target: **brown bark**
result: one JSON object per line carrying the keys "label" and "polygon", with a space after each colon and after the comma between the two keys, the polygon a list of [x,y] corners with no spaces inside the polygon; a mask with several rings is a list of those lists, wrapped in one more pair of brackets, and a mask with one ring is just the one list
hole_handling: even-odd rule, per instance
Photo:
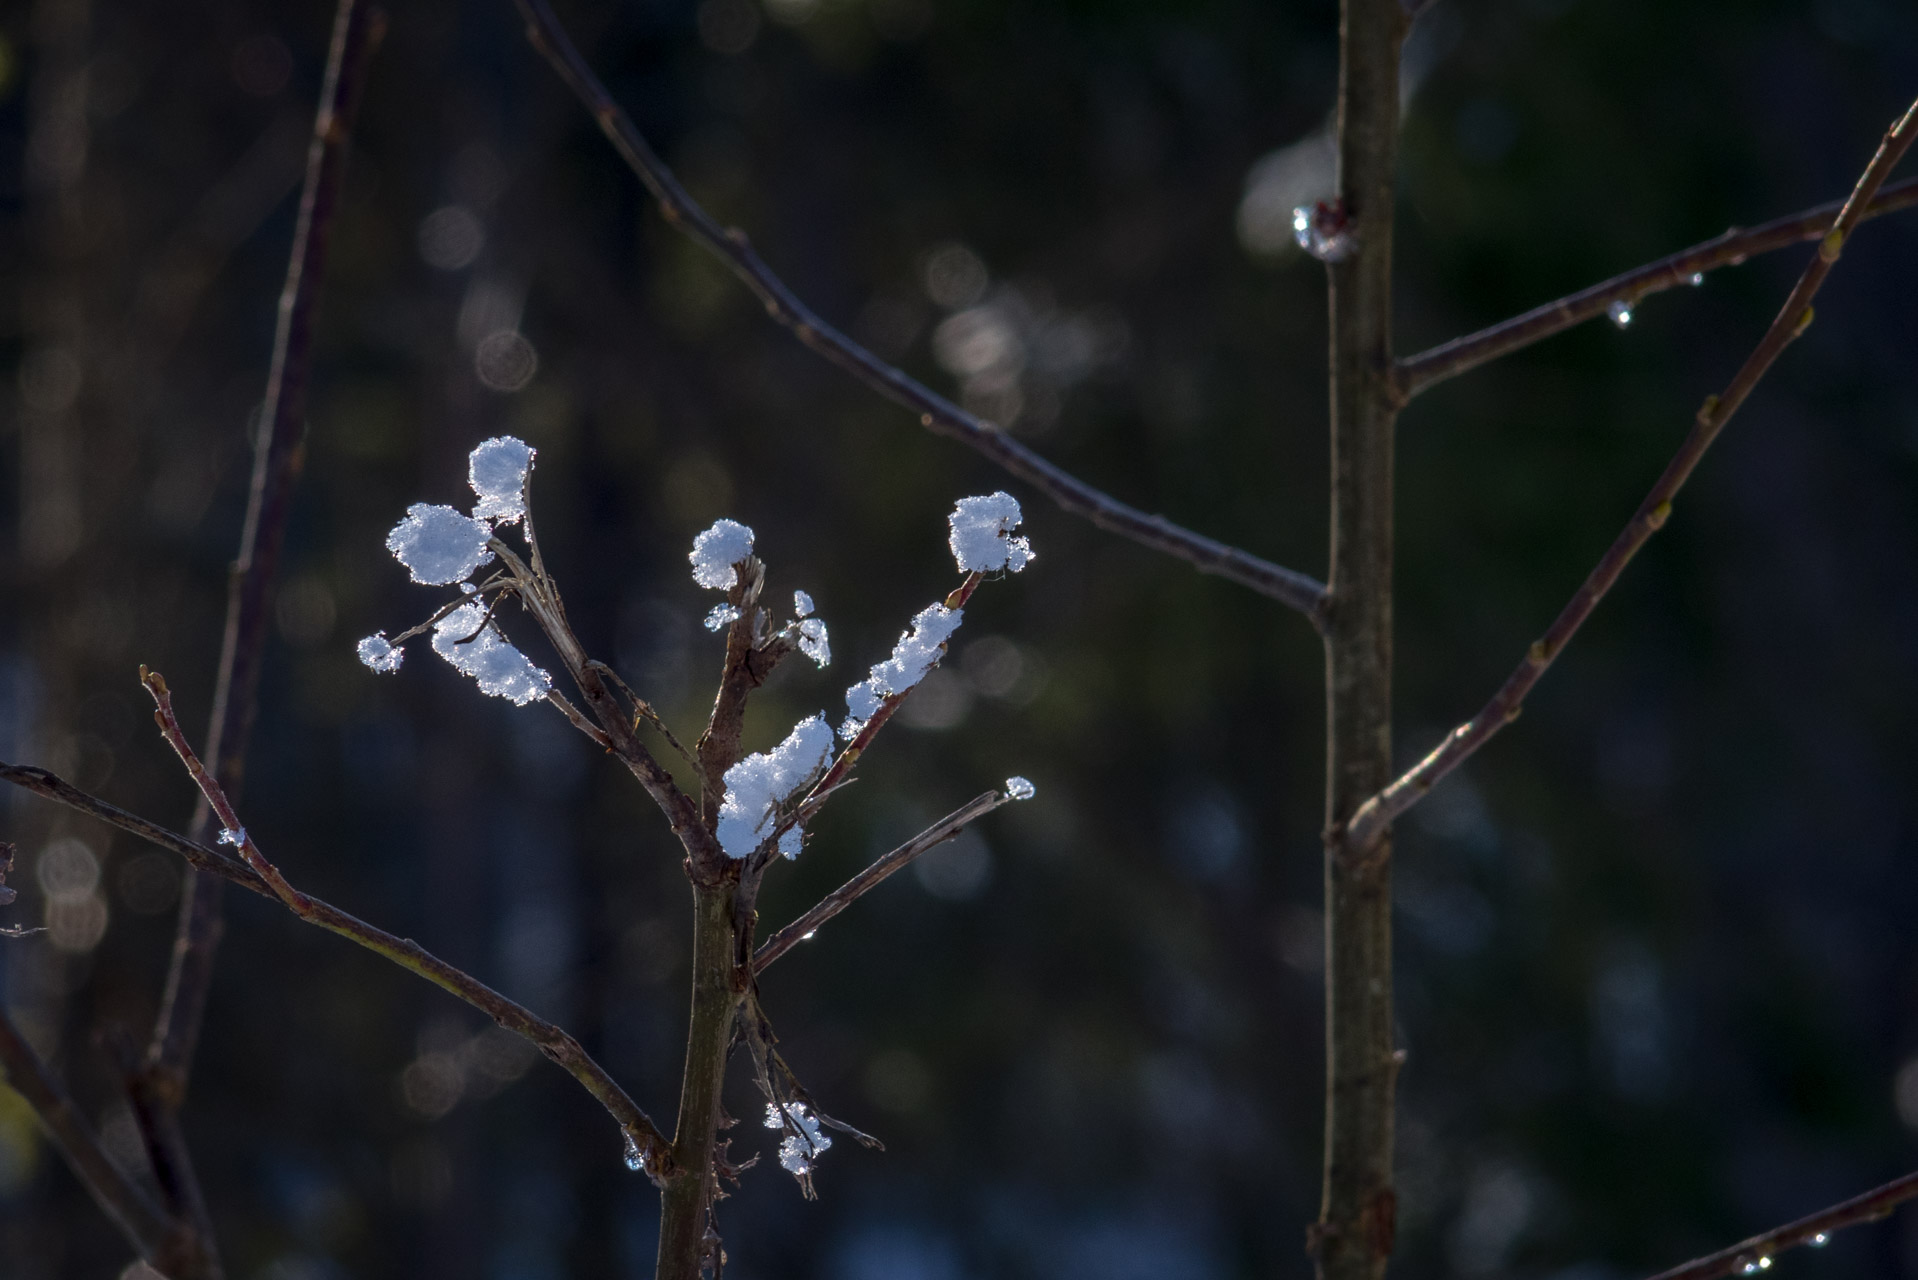
{"label": "brown bark", "polygon": [[[1391,340],[1392,233],[1397,131],[1399,46],[1408,20],[1396,0],[1346,0],[1342,28],[1338,128],[1338,200],[1356,247],[1330,267],[1332,501],[1331,561],[1325,624],[1327,667],[1327,831],[1338,833],[1345,817],[1391,778],[1393,438],[1397,409]],[[1393,1244],[1395,1205],[1392,1177],[1395,1059],[1393,1042],[1390,841],[1388,833],[1368,847],[1355,847],[1332,834],[1325,847],[1327,1078],[1322,1209],[1311,1239],[1318,1270],[1328,1280],[1373,1280],[1382,1275]]]}

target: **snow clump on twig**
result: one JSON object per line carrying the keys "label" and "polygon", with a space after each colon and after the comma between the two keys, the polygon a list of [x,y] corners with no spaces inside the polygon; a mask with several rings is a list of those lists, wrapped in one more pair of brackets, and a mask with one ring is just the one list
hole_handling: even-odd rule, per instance
{"label": "snow clump on twig", "polygon": [[1009,798],[1015,801],[1021,801],[1033,798],[1036,794],[1036,787],[1032,782],[1022,776],[1016,775],[1005,779],[1005,791]]}
{"label": "snow clump on twig", "polygon": [[493,560],[493,553],[486,547],[493,530],[485,521],[468,517],[449,506],[417,503],[409,507],[406,517],[390,531],[385,546],[409,571],[414,582],[429,585],[447,585],[468,577],[480,566]]}
{"label": "snow clump on twig", "polygon": [[404,660],[404,650],[393,645],[382,631],[359,640],[356,650],[359,660],[371,670],[381,673],[389,673],[399,670]]}
{"label": "snow clump on twig", "polygon": [[508,699],[522,707],[545,696],[553,686],[549,673],[533,664],[525,655],[497,632],[479,603],[466,603],[434,624],[433,650],[462,673],[475,678],[482,693]]}
{"label": "snow clump on twig", "polygon": [[700,586],[712,589],[729,589],[737,583],[737,575],[733,566],[751,556],[755,534],[751,528],[730,519],[721,519],[695,537],[689,557],[695,582]]}
{"label": "snow clump on twig", "polygon": [[1010,536],[1023,520],[1020,505],[1010,494],[998,491],[991,494],[960,499],[949,516],[949,544],[960,570],[967,572],[1020,571],[1035,557],[1028,538]]}
{"label": "snow clump on twig", "polygon": [[519,439],[509,436],[499,436],[483,442],[469,454],[469,483],[479,499],[473,513],[475,519],[491,519],[503,523],[514,523],[525,515],[525,488],[536,451]]}
{"label": "snow clump on twig", "polygon": [[819,1121],[804,1103],[791,1102],[782,1109],[778,1104],[768,1104],[764,1124],[767,1129],[784,1129],[796,1127],[803,1138],[790,1131],[779,1148],[779,1162],[786,1171],[800,1177],[811,1174],[817,1157],[832,1146],[832,1139],[823,1132]]}
{"label": "snow clump on twig", "polygon": [[901,635],[890,658],[871,667],[867,679],[850,687],[846,695],[849,717],[839,731],[848,740],[855,737],[888,697],[906,692],[918,684],[940,659],[943,647],[958,627],[963,617],[963,609],[948,609],[944,604],[932,604],[913,618],[910,631]]}
{"label": "snow clump on twig", "polygon": [[[830,757],[834,735],[822,716],[814,715],[799,722],[786,739],[770,752],[750,754],[725,772],[726,791],[715,833],[724,853],[737,860],[751,855],[763,838],[763,833],[777,806],[810,781]],[[778,849],[789,858],[797,856],[803,836],[797,824],[782,834]]]}

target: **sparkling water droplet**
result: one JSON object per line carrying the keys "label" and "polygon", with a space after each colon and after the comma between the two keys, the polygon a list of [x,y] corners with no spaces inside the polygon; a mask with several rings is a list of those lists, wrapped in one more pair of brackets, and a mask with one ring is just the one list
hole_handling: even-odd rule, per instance
{"label": "sparkling water droplet", "polygon": [[1336,200],[1295,208],[1293,218],[1294,238],[1299,247],[1313,257],[1328,263],[1336,263],[1350,256],[1356,247],[1356,239],[1351,230],[1350,222],[1340,202]]}
{"label": "sparkling water droplet", "polygon": [[1773,1258],[1767,1255],[1759,1258],[1757,1265],[1760,1270],[1765,1270],[1771,1268],[1773,1264]]}
{"label": "sparkling water droplet", "polygon": [[1759,1270],[1759,1263],[1755,1260],[1748,1257],[1737,1263],[1739,1272],[1743,1275],[1755,1275]]}
{"label": "sparkling water droplet", "polygon": [[1630,302],[1622,300],[1612,302],[1608,307],[1607,313],[1612,322],[1620,329],[1625,329],[1632,323],[1634,316],[1633,308]]}
{"label": "sparkling water droplet", "polygon": [[1689,278],[1689,282],[1691,286],[1696,287],[1702,286],[1705,280],[1704,272],[1695,272]]}
{"label": "sparkling water droplet", "polygon": [[811,941],[816,935],[816,929],[807,932],[801,936],[801,941]]}
{"label": "sparkling water droplet", "polygon": [[1830,1237],[1828,1233],[1820,1232],[1813,1236],[1809,1242],[1811,1246],[1821,1248],[1826,1246],[1830,1241]]}
{"label": "sparkling water droplet", "polygon": [[624,1162],[629,1171],[640,1172],[644,1167],[644,1159],[641,1149],[634,1137],[629,1134],[625,1137]]}

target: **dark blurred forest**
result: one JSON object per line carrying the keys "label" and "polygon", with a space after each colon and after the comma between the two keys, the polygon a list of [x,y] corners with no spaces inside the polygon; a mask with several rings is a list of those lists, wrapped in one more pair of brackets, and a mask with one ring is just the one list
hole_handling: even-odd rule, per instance
{"label": "dark blurred forest", "polygon": [[[451,959],[575,1032],[650,1112],[669,1122],[683,1048],[690,900],[671,833],[632,780],[544,708],[507,706],[423,654],[396,678],[366,672],[352,642],[416,623],[442,596],[409,585],[381,542],[409,502],[461,502],[468,448],[507,431],[538,446],[533,508],[577,630],[689,738],[703,723],[722,655],[684,560],[692,534],[724,515],[753,525],[775,595],[804,587],[834,628],[832,669],[788,668],[754,706],[747,745],[763,749],[882,657],[907,616],[954,585],[942,517],[956,497],[1006,486],[1023,498],[1039,561],[974,601],[955,649],[761,904],[777,927],[873,856],[1012,772],[1039,786],[824,929],[763,982],[788,1058],[824,1106],[887,1142],[825,1155],[813,1204],[767,1159],[718,1210],[736,1280],[1180,1280],[1308,1274],[1321,1142],[1321,649],[1296,614],[1068,518],[806,352],[660,217],[498,0],[395,2],[367,84],[327,273],[306,443],[242,813],[293,881]],[[1661,1268],[1886,1180],[1918,1159],[1918,214],[1866,225],[1794,345],[1518,724],[1400,825],[1398,891],[1402,1091],[1399,1275],[1610,1280]],[[688,185],[828,319],[1118,497],[1320,576],[1327,525],[1324,271],[1289,245],[1290,206],[1326,193],[1336,5],[1205,0],[574,0],[561,10],[606,83]],[[45,765],[126,808],[183,828],[194,794],[151,725],[136,667],[165,671],[195,733],[205,721],[278,297],[333,9],[326,0],[8,0],[0,20],[0,758]],[[1411,37],[1398,246],[1399,349],[1410,353],[1719,232],[1840,197],[1918,85],[1918,12],[1894,0],[1439,0]],[[247,1280],[649,1277],[659,1208],[604,1113],[560,1072],[417,978],[235,892],[186,1120],[231,1275]],[[1408,763],[1481,703],[1613,537],[1691,419],[1754,343],[1810,250],[1790,250],[1646,301],[1628,329],[1592,324],[1434,390],[1403,418],[1399,467],[1398,737]],[[0,801],[21,897],[0,919],[49,931],[0,943],[4,998],[119,1153],[140,1158],[105,1036],[150,1027],[172,939],[179,861],[19,792]],[[0,1272],[12,1280],[110,1277],[130,1254],[9,1092],[0,1091]],[[1778,1262],[1803,1280],[1918,1275],[1918,1213]],[[776,1146],[741,1068],[734,1071],[735,1158]]]}

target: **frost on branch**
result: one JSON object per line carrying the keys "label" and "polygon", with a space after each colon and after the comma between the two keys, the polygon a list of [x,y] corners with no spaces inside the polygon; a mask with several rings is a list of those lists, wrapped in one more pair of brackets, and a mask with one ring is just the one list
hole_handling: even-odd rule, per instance
{"label": "frost on branch", "polygon": [[[732,858],[745,858],[759,845],[777,806],[809,782],[826,763],[832,751],[833,735],[822,716],[814,715],[798,723],[786,739],[770,752],[750,754],[725,772],[724,779],[727,788],[715,833],[723,851]],[[797,825],[781,835],[779,850],[789,858],[797,856],[802,836]]]}
{"label": "frost on branch", "polygon": [[939,660],[944,646],[961,622],[964,610],[947,609],[943,604],[932,604],[912,619],[911,630],[900,637],[890,659],[870,667],[868,679],[850,687],[846,694],[849,716],[839,732],[848,739],[855,737],[887,697],[905,692],[918,684]]}
{"label": "frost on branch", "polygon": [[822,619],[803,616],[798,625],[798,649],[822,668],[830,663],[830,648],[827,624]]}
{"label": "frost on branch", "polygon": [[482,693],[505,698],[522,707],[545,696],[552,686],[550,674],[536,666],[498,633],[489,621],[481,631],[487,612],[477,603],[466,603],[434,624],[433,650],[462,673],[475,678]]}
{"label": "frost on branch", "polygon": [[410,506],[406,517],[390,531],[385,546],[409,571],[415,582],[431,585],[446,585],[468,577],[481,565],[494,559],[486,545],[493,532],[486,522],[470,518],[447,506],[417,503]]}
{"label": "frost on branch", "polygon": [[716,632],[724,628],[741,616],[740,609],[728,603],[722,603],[714,606],[704,618],[703,625],[710,632]]}
{"label": "frost on branch", "polygon": [[728,589],[735,585],[738,576],[733,566],[751,556],[755,534],[750,528],[730,519],[721,519],[695,537],[689,557],[695,582],[700,586],[712,589]]}
{"label": "frost on branch", "polygon": [[806,618],[814,612],[815,606],[812,598],[806,591],[794,591],[794,615],[798,618]]}
{"label": "frost on branch", "polygon": [[1034,557],[1028,538],[1009,536],[1022,520],[1022,512],[1016,499],[1001,490],[988,495],[960,499],[948,518],[950,532],[949,545],[961,570],[966,572],[1021,571]]}
{"label": "frost on branch", "polygon": [[509,436],[501,436],[484,441],[472,451],[469,457],[469,482],[479,499],[473,513],[474,518],[496,520],[502,523],[514,523],[526,514],[525,488],[536,451],[519,439]]}
{"label": "frost on branch", "polygon": [[818,1156],[832,1146],[832,1139],[822,1132],[821,1125],[804,1103],[791,1102],[782,1109],[778,1104],[767,1104],[765,1128],[790,1130],[778,1150],[781,1167],[798,1177],[805,1177],[813,1171]]}
{"label": "frost on branch", "polygon": [[356,650],[359,660],[370,669],[379,673],[391,673],[399,670],[404,660],[404,651],[390,643],[383,631],[359,640]]}

